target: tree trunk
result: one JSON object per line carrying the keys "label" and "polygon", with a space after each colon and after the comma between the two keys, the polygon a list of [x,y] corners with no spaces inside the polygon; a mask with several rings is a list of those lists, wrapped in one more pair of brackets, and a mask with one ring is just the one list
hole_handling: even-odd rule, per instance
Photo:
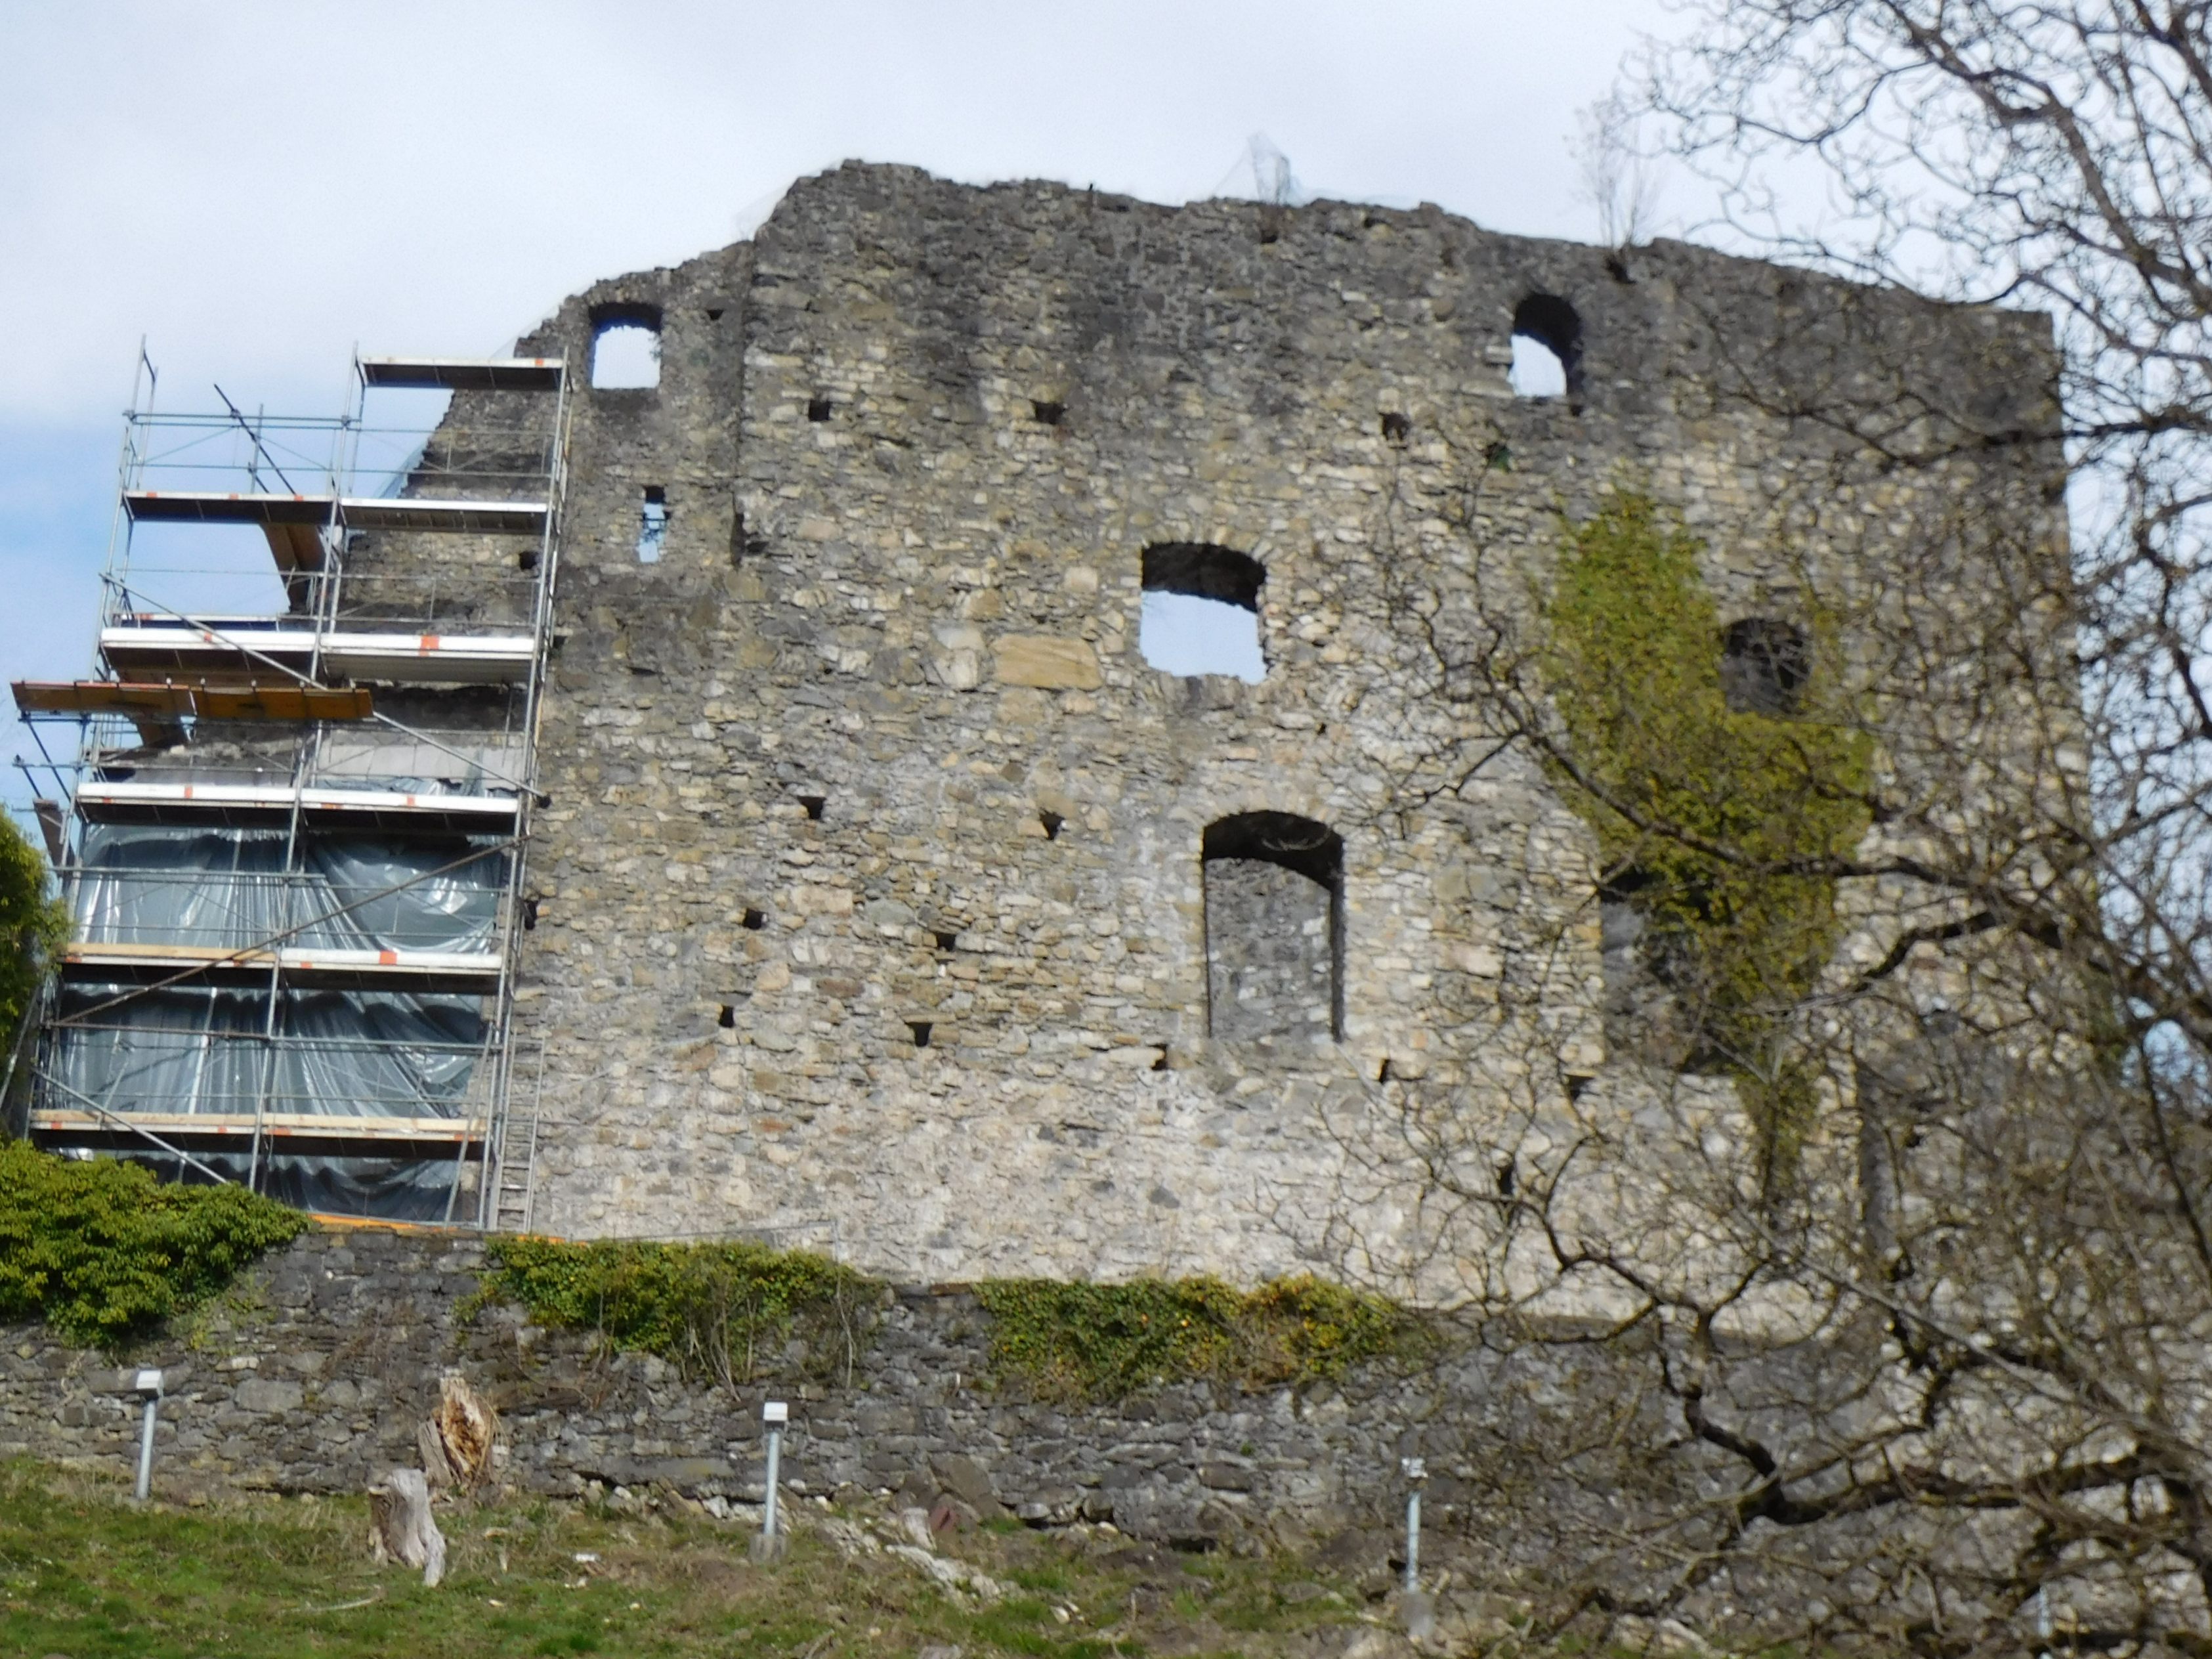
{"label": "tree trunk", "polygon": [[421,1471],[397,1468],[368,1489],[371,1500],[373,1548],[379,1562],[395,1560],[408,1567],[422,1569],[426,1586],[437,1586],[442,1577],[446,1558],[446,1543],[432,1516],[428,1484]]}

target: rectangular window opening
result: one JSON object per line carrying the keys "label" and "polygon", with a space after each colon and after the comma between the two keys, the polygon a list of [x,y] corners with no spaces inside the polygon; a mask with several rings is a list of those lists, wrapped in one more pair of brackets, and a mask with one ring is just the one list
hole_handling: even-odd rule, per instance
{"label": "rectangular window opening", "polygon": [[670,517],[665,488],[660,486],[646,486],[643,492],[640,528],[635,549],[637,560],[641,563],[657,563],[662,556]]}

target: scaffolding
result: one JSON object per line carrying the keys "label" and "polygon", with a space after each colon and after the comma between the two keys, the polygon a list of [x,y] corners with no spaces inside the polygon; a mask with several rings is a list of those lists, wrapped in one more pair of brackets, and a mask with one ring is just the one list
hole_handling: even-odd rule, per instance
{"label": "scaffolding", "polygon": [[538,1056],[519,1065],[513,1018],[520,936],[534,921],[525,884],[565,481],[568,380],[559,359],[356,358],[348,411],[333,418],[248,414],[217,389],[219,411],[157,410],[158,377],[143,352],[125,428],[94,675],[12,688],[40,753],[18,761],[43,787],[36,808],[73,925],[5,1096],[18,1130],[70,1156],[125,1155],[181,1180],[234,1182],[314,1208],[526,1230],[532,1220]]}

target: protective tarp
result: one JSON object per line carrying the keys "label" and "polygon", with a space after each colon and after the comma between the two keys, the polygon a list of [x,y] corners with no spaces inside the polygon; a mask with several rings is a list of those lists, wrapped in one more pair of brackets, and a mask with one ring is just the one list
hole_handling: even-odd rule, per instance
{"label": "protective tarp", "polygon": [[[82,1109],[88,1100],[110,1111],[251,1115],[256,1110],[337,1116],[467,1117],[485,1115],[487,1024],[479,997],[317,990],[265,991],[184,983],[156,990],[74,984],[64,1000],[47,1067],[54,1105]],[[87,941],[238,948],[279,943],[310,949],[491,951],[507,858],[495,842],[449,838],[403,843],[337,836],[303,839],[298,868],[287,873],[283,831],[90,825],[75,896],[77,937]],[[460,1171],[454,1158],[338,1158],[285,1154],[263,1161],[261,1189],[307,1208],[402,1218],[443,1218]],[[194,1154],[232,1179],[246,1179],[246,1158]],[[191,1173],[150,1147],[148,1157],[166,1173]]]}
{"label": "protective tarp", "polygon": [[285,872],[286,835],[283,830],[88,825],[75,898],[77,937],[88,942],[240,948],[275,942],[298,948],[465,951],[489,949],[504,874],[504,856],[492,842],[451,837],[399,842],[355,836],[305,837],[298,871]]}

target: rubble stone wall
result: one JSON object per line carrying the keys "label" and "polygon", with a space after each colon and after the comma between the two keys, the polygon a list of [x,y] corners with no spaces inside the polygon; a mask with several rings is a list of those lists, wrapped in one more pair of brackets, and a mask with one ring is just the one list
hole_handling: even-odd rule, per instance
{"label": "rubble stone wall", "polygon": [[[1933,307],[1670,243],[1620,252],[1495,234],[1436,210],[1210,202],[1171,209],[1045,183],[964,187],[907,168],[853,165],[797,184],[750,243],[594,286],[520,344],[586,364],[595,317],[661,317],[659,387],[596,392],[577,374],[551,689],[544,713],[521,984],[519,1099],[540,1103],[534,1225],[568,1236],[757,1234],[825,1249],[895,1280],[1214,1272],[1246,1283],[1332,1261],[1330,1239],[1361,1238],[1370,1265],[1420,1256],[1419,1194],[1347,1154],[1347,1137],[1389,1145],[1402,1086],[1455,1089],[1472,1119],[1565,1104],[1631,1115],[1648,1079],[1605,1038],[1606,985],[1590,836],[1454,670],[1489,617],[1525,614],[1553,560],[1557,522],[1621,481],[1652,490],[1703,537],[1723,619],[1802,613],[1808,594],[1874,594],[1966,495],[1982,514],[2057,544],[2056,497],[1999,455],[1976,475],[1911,469],[1839,493],[1823,397],[1882,394],[1867,340],[1988,422],[2049,425],[2049,352],[2034,319]],[[1243,812],[1296,813],[1342,836],[1340,1032],[1291,1040],[1210,1028],[1204,830]],[[1259,561],[1263,682],[1158,672],[1138,652],[1144,550],[1164,544],[1219,546]],[[1516,307],[1539,293],[1567,300],[1581,324],[1571,397],[1516,398],[1506,376]],[[637,560],[640,501],[653,487],[671,514],[660,558]],[[451,549],[395,536],[362,557],[397,568]],[[1759,397],[1731,393],[1755,362]]]}
{"label": "rubble stone wall", "polygon": [[[254,1269],[212,1310],[128,1355],[130,1364],[62,1343],[42,1326],[0,1329],[0,1456],[25,1455],[126,1473],[135,1465],[140,1407],[126,1393],[137,1364],[162,1366],[169,1395],[159,1409],[155,1489],[170,1498],[226,1489],[357,1492],[391,1468],[419,1466],[416,1437],[448,1370],[458,1370],[500,1413],[499,1483],[555,1497],[664,1495],[758,1502],[763,1477],[760,1405],[775,1396],[792,1407],[781,1468],[798,1492],[890,1490],[926,1505],[946,1492],[984,1511],[999,1506],[1037,1522],[1102,1518],[1152,1537],[1228,1539],[1261,1526],[1334,1527],[1382,1515],[1398,1455],[1420,1447],[1435,1385],[1382,1378],[1315,1391],[1226,1395],[1197,1386],[1172,1387],[1122,1407],[1061,1407],[994,1391],[987,1379],[988,1318],[962,1290],[915,1290],[891,1296],[854,1358],[732,1390],[692,1380],[649,1356],[596,1356],[586,1337],[532,1328],[509,1307],[459,1314],[480,1282],[483,1247],[471,1237],[364,1230],[308,1235]],[[1452,1502],[1448,1469],[1437,1501]]]}

